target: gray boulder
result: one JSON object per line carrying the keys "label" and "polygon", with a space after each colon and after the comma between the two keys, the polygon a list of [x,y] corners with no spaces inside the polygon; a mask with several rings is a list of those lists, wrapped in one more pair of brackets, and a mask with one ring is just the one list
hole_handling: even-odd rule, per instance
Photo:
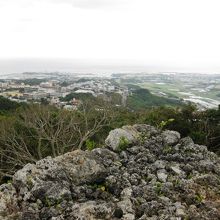
{"label": "gray boulder", "polygon": [[121,128],[120,128],[110,131],[109,135],[108,136],[105,141],[106,144],[111,150],[116,151],[120,150],[120,145],[124,143],[121,142],[126,142],[123,144],[127,144],[126,143],[129,145],[134,144],[138,142],[138,137],[139,139],[140,134],[134,127],[130,126],[125,126]]}
{"label": "gray boulder", "polygon": [[167,130],[163,132],[162,133],[163,139],[165,144],[173,146],[174,145],[178,143],[180,139],[180,134],[178,132],[174,131]]}

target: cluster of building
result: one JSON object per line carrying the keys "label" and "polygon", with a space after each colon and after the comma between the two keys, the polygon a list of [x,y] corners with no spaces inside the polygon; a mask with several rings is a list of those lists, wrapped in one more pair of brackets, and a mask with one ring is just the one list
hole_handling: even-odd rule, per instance
{"label": "cluster of building", "polygon": [[46,102],[57,107],[70,110],[74,110],[78,108],[82,102],[81,100],[74,98],[69,101],[63,101],[66,96],[71,93],[76,94],[90,94],[95,97],[109,93],[117,93],[121,94],[122,98],[122,104],[126,103],[126,98],[129,93],[127,88],[122,88],[113,84],[110,80],[98,79],[86,80],[85,78],[80,80],[74,81],[70,83],[64,83],[58,80],[52,80],[44,81],[36,85],[30,85],[24,81],[18,80],[6,80],[0,83],[0,95],[10,99],[14,101],[21,102],[35,102],[33,103]]}

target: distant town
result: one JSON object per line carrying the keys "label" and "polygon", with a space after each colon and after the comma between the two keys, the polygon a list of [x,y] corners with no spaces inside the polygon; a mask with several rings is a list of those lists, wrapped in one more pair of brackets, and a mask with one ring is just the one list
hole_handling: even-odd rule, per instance
{"label": "distant town", "polygon": [[[154,95],[168,99],[178,100],[184,103],[195,103],[199,109],[217,108],[220,104],[220,75],[214,74],[197,74],[175,73],[162,73],[152,74],[140,73],[135,75],[133,74],[120,74],[115,73],[105,77],[104,76],[98,77],[94,75],[67,74],[57,73],[32,73],[15,74],[13,75],[1,76],[0,83],[0,95],[17,102],[28,102],[40,103],[44,102],[62,108],[70,110],[76,110],[81,105],[82,101],[78,94],[89,94],[93,97],[101,97],[106,100],[108,93],[120,95],[121,101],[117,104],[126,107],[127,98],[133,94],[134,88],[143,88],[149,90]],[[70,94],[75,94],[72,98],[67,100],[65,98]]]}
{"label": "distant town", "polygon": [[76,110],[80,105],[82,103],[80,99],[74,98],[68,101],[64,101],[64,98],[69,94],[89,94],[95,97],[101,96],[104,98],[106,93],[116,93],[121,95],[121,104],[125,105],[127,95],[129,94],[127,86],[122,86],[116,85],[113,81],[109,79],[99,78],[88,78],[68,77],[67,75],[63,75],[61,78],[60,75],[52,74],[32,73],[25,73],[19,78],[2,79],[0,83],[0,95],[4,97],[8,98],[13,101],[20,102],[24,102],[28,103],[30,102],[39,103],[46,102],[57,107],[62,108],[69,110]]}

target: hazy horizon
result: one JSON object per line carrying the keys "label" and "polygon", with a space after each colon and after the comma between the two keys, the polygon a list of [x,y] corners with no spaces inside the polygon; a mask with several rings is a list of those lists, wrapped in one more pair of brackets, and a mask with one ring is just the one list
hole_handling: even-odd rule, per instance
{"label": "hazy horizon", "polygon": [[17,73],[30,72],[49,72],[78,73],[98,73],[96,74],[105,73],[147,73],[170,72],[196,73],[215,74],[220,74],[220,67],[218,72],[216,68],[191,68],[193,67],[187,68],[174,66],[156,65],[144,65],[141,63],[125,61],[120,60],[120,61],[113,60],[109,61],[103,60],[88,60],[66,59],[46,59],[34,58],[36,59],[30,58],[21,58],[19,59],[0,59],[0,75]]}

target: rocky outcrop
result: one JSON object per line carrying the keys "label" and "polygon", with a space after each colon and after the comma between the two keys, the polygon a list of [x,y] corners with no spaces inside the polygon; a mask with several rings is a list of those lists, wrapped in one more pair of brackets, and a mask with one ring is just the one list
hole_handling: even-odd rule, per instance
{"label": "rocky outcrop", "polygon": [[220,159],[213,153],[208,151],[206,147],[194,144],[190,138],[180,139],[179,133],[172,131],[160,131],[148,125],[133,125],[111,131],[106,141],[106,146],[89,151],[77,150],[55,158],[49,157],[39,161],[35,164],[28,164],[22,169],[15,173],[12,182],[0,186],[0,219],[19,219],[26,220],[49,219],[54,220],[71,219],[102,219],[143,220],[147,219],[154,220],[209,219],[215,220],[220,219]]}

